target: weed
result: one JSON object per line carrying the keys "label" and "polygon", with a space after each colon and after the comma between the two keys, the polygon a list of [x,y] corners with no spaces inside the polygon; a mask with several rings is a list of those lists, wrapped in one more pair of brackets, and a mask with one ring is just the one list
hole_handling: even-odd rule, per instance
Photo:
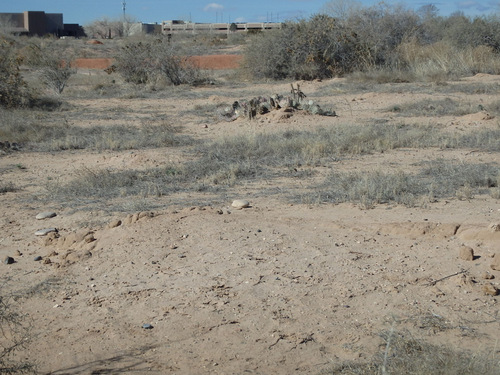
{"label": "weed", "polygon": [[1,184],[0,182],[0,194],[3,194],[9,192],[13,192],[17,191],[17,188],[11,183],[6,183],[2,182]]}
{"label": "weed", "polygon": [[323,374],[338,375],[375,375],[402,374],[425,375],[431,374],[448,375],[462,374],[475,375],[490,375],[497,374],[500,367],[500,363],[493,353],[475,353],[454,349],[447,346],[433,345],[422,340],[414,338],[408,331],[396,331],[392,329],[381,333],[380,337],[384,340],[383,350],[376,354],[370,362],[364,363],[347,362],[336,366],[332,369],[321,373]]}
{"label": "weed", "polygon": [[448,98],[439,100],[431,99],[426,99],[416,102],[398,105],[389,109],[390,111],[399,113],[399,115],[416,117],[419,116],[435,117],[444,116],[462,116],[467,114],[479,112],[481,109],[477,104],[475,105],[471,103],[460,103],[455,100]]}

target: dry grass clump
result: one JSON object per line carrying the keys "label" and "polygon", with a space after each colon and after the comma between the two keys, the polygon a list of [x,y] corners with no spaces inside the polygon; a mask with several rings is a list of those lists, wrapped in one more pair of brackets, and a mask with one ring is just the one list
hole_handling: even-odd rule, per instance
{"label": "dry grass clump", "polygon": [[475,353],[455,349],[445,346],[433,345],[422,340],[413,338],[407,331],[395,332],[391,330],[381,334],[384,344],[378,354],[369,363],[358,363],[350,362],[339,365],[321,374],[340,375],[398,375],[402,374],[421,375],[455,375],[459,374],[468,375],[491,375],[498,374],[500,367],[500,360],[492,353]]}
{"label": "dry grass clump", "polygon": [[135,170],[114,171],[105,169],[97,170],[86,168],[77,171],[75,178],[67,184],[61,185],[57,181],[51,182],[48,186],[49,197],[59,200],[62,199],[73,199],[82,203],[86,203],[104,198],[106,199],[111,198],[133,196],[160,196],[168,192],[172,192],[181,188],[177,183],[179,179],[178,175],[182,174],[182,170],[169,166],[167,167],[150,169],[141,171]]}
{"label": "dry grass clump", "polygon": [[26,317],[19,313],[16,308],[14,299],[0,294],[0,374],[30,374],[35,373],[35,368],[34,364],[29,362],[25,359],[20,361],[17,357],[19,352],[25,348],[31,338],[30,329]]}
{"label": "dry grass clump", "polygon": [[0,182],[0,194],[3,194],[9,192],[13,192],[17,191],[17,188],[13,184],[9,182],[9,183],[2,182],[1,184]]}
{"label": "dry grass clump", "polygon": [[[286,131],[281,133],[242,135],[224,138],[217,141],[197,144],[193,150],[193,160],[177,165],[168,165],[161,168],[122,171],[104,170],[83,170],[68,184],[51,183],[48,187],[48,195],[56,200],[67,199],[73,200],[131,196],[150,197],[168,195],[176,191],[207,192],[221,192],[244,181],[290,176],[290,172],[301,166],[307,166],[313,169],[320,165],[328,165],[347,156],[374,153],[404,147],[424,148],[448,144],[459,147],[459,141],[451,135],[439,132],[433,128],[414,126],[375,125],[369,126],[351,126],[346,125],[311,131]],[[312,192],[301,196],[302,201],[312,201],[337,203],[350,202],[369,208],[382,203],[392,203],[413,206],[439,198],[456,196],[461,199],[472,199],[475,194],[481,194],[497,187],[498,167],[493,165],[456,163],[438,160],[420,165],[420,170],[413,174],[399,171],[395,173],[380,170],[371,172],[332,172],[321,185],[309,186]]]}
{"label": "dry grass clump", "polygon": [[[350,202],[356,204],[366,209],[373,208],[376,204],[392,203],[401,204],[410,207],[415,206],[417,202],[417,197],[424,195],[427,193],[424,183],[414,176],[403,172],[391,173],[378,170],[371,172],[332,172],[326,179],[323,186],[318,188],[320,200],[322,202],[339,203]],[[302,196],[302,200],[308,200],[307,196]]]}
{"label": "dry grass clump", "polygon": [[400,44],[398,48],[398,52],[402,62],[407,68],[411,72],[418,78],[423,80],[428,79],[433,80],[437,77],[441,76],[447,78],[472,75],[480,72],[484,73],[497,74],[500,72],[500,64],[497,53],[490,47],[482,45],[476,47],[470,46],[460,49],[450,43],[445,41],[441,41],[428,45],[422,45],[415,40]]}
{"label": "dry grass clump", "polygon": [[[483,164],[475,164],[457,163],[441,160],[424,163],[424,168],[413,174],[400,171],[390,172],[379,170],[368,172],[333,172],[328,175],[323,185],[314,188],[314,192],[300,197],[302,201],[310,202],[314,201],[336,203],[352,202],[364,208],[372,208],[376,205],[392,203],[404,205],[410,207],[443,198],[457,197],[459,199],[472,199],[477,194],[490,192],[489,188],[496,188],[499,176],[498,166]],[[490,191],[494,194],[494,190]]]}
{"label": "dry grass clump", "polygon": [[8,111],[0,110],[0,139],[18,143],[25,147],[31,148],[38,151],[53,151],[73,149],[121,150],[151,147],[168,147],[188,145],[194,142],[190,137],[181,134],[181,128],[173,125],[164,120],[158,120],[144,121],[142,126],[119,125],[103,127],[99,126],[85,127],[72,126],[62,119],[55,121],[47,116],[43,112],[29,111]]}
{"label": "dry grass clump", "polygon": [[450,115],[457,116],[462,116],[467,114],[476,113],[482,110],[484,108],[479,105],[475,105],[471,103],[461,103],[450,98],[434,100],[432,99],[425,99],[421,101],[392,106],[389,110],[404,116],[410,116],[414,117],[421,116],[431,117],[450,116]]}

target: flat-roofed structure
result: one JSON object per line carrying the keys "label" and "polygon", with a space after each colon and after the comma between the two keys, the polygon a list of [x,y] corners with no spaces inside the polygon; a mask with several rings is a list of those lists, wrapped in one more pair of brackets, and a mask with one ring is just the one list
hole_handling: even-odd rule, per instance
{"label": "flat-roofed structure", "polygon": [[[46,13],[43,11],[26,11],[22,13],[0,13],[0,26],[7,32],[18,34],[35,36],[41,36],[51,34],[58,36],[69,35],[65,31],[65,25],[63,22],[63,13]],[[70,24],[68,28],[72,36],[82,36],[84,31],[73,24]]]}
{"label": "flat-roofed structure", "polygon": [[264,31],[274,29],[279,29],[282,27],[282,23],[271,23],[267,22],[259,23],[196,23],[179,20],[162,21],[162,34],[185,33],[224,33],[228,34],[234,32]]}

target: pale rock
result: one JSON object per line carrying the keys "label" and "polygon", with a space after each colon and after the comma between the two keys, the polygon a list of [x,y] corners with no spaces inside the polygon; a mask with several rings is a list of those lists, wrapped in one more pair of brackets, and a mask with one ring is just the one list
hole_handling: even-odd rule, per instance
{"label": "pale rock", "polygon": [[459,258],[463,260],[470,261],[474,260],[474,252],[472,248],[467,246],[462,246],[459,250]]}
{"label": "pale rock", "polygon": [[487,285],[483,285],[482,289],[485,294],[488,295],[494,296],[498,295],[500,291],[499,290],[498,288],[491,284],[485,284]]}
{"label": "pale rock", "polygon": [[232,201],[232,207],[237,209],[248,208],[250,205],[249,201],[240,199],[239,199]]}
{"label": "pale rock", "polygon": [[42,229],[35,232],[35,235],[38,236],[45,236],[49,234],[50,233],[56,233],[59,231],[55,228],[45,228],[47,229]]}
{"label": "pale rock", "polygon": [[36,215],[36,219],[38,220],[42,220],[54,217],[58,215],[54,212],[48,211],[44,211],[46,212],[42,212]]}
{"label": "pale rock", "polygon": [[492,259],[490,266],[491,269],[498,271],[500,271],[500,253],[496,253]]}

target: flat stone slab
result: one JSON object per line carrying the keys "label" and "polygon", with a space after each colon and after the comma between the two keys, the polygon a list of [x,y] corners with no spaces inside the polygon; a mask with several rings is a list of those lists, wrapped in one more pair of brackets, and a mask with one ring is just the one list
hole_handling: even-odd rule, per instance
{"label": "flat stone slab", "polygon": [[42,212],[36,215],[36,219],[39,220],[41,220],[55,217],[58,215],[54,212],[48,211],[44,211],[46,212]]}
{"label": "flat stone slab", "polygon": [[47,229],[42,229],[35,232],[35,235],[38,236],[44,236],[50,233],[54,232],[58,232],[59,231],[55,228],[45,228]]}

